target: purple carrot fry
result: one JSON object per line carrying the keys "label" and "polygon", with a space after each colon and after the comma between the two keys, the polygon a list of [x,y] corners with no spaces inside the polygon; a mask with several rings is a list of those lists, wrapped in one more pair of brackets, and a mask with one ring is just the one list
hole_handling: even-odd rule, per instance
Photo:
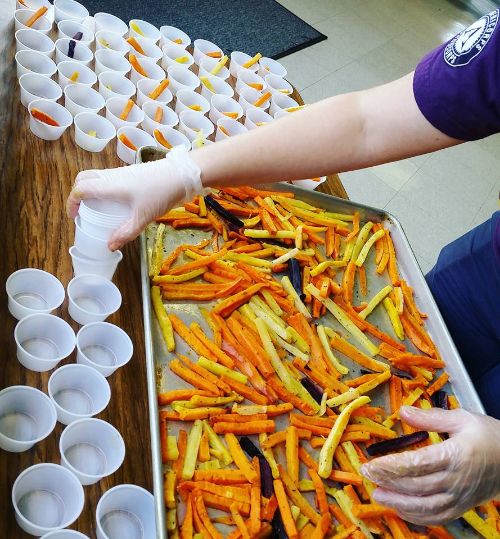
{"label": "purple carrot fry", "polygon": [[74,58],[75,49],[76,45],[76,41],[72,40],[70,40],[68,48],[68,57],[73,58]]}
{"label": "purple carrot fry", "polygon": [[80,41],[83,37],[83,32],[79,31],[74,35],[72,39],[76,41]]}
{"label": "purple carrot fry", "polygon": [[311,395],[314,400],[319,404],[321,403],[323,393],[320,389],[311,379],[306,376],[304,376],[300,381],[302,385]]}
{"label": "purple carrot fry", "polygon": [[427,440],[430,434],[426,431],[419,431],[414,433],[375,443],[366,448],[367,452],[370,456],[374,456],[405,448],[411,445]]}
{"label": "purple carrot fry", "polygon": [[436,391],[431,397],[434,406],[440,408],[447,410],[448,408],[448,396],[446,392],[441,390],[440,391]]}

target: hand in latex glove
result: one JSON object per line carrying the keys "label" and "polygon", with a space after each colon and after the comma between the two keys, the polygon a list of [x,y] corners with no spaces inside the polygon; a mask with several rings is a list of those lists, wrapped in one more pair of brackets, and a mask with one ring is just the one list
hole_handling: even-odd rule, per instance
{"label": "hand in latex glove", "polygon": [[500,494],[500,422],[490,417],[473,414],[462,410],[445,411],[440,409],[424,410],[406,406],[401,408],[400,416],[406,423],[423,430],[449,433],[450,438],[444,442],[416,450],[380,457],[362,466],[362,473],[379,486],[373,496],[376,502],[396,509],[403,519],[417,524],[432,525],[441,524],[459,517],[470,508],[489,500]]}
{"label": "hand in latex glove", "polygon": [[130,218],[118,229],[114,232],[109,242],[110,249],[115,250],[139,235],[146,226],[157,217],[162,215],[168,210],[202,192],[199,168],[193,162],[184,147],[176,147],[168,154],[166,159],[112,169],[98,170],[88,170],[78,174],[74,187],[67,201],[67,212],[72,219],[77,215],[80,201],[87,199],[107,199],[128,204],[131,208]]}

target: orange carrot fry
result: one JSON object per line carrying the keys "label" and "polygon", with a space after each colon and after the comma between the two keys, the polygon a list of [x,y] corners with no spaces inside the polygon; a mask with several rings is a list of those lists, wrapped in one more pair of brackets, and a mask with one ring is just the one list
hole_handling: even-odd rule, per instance
{"label": "orange carrot fry", "polygon": [[309,468],[308,471],[310,477],[313,483],[316,493],[316,501],[317,507],[319,511],[322,515],[328,514],[328,503],[325,488],[322,480],[317,473],[318,472],[314,469]]}
{"label": "orange carrot fry", "polygon": [[149,99],[156,100],[170,84],[170,80],[168,79],[164,79],[161,83],[152,90],[148,95]]}
{"label": "orange carrot fry", "polygon": [[[309,535],[310,539],[323,539],[327,533],[329,529],[330,525],[330,518],[328,512],[328,504],[326,507],[326,512],[322,514],[321,520],[317,523],[316,527],[310,536]],[[325,498],[326,500],[326,493]]]}
{"label": "orange carrot fry", "polygon": [[282,481],[279,479],[275,479],[273,482],[275,492],[278,504],[284,527],[289,539],[298,539],[298,534],[288,501]]}
{"label": "orange carrot fry", "polygon": [[167,422],[165,418],[160,417],[160,445],[161,447],[162,461],[165,465],[168,461],[168,455],[167,436],[168,432],[167,427]]}
{"label": "orange carrot fry", "polygon": [[258,421],[267,420],[268,418],[267,414],[264,413],[260,414],[244,415],[240,415],[236,413],[229,414],[225,414],[213,417],[211,420],[212,424],[219,422],[227,422],[244,423],[250,421]]}
{"label": "orange carrot fry", "polygon": [[343,512],[340,508],[339,506],[334,503],[333,503],[329,505],[329,508],[330,512],[337,521],[337,522],[343,526],[348,529],[351,525],[351,522]]}
{"label": "orange carrot fry", "polygon": [[226,433],[225,436],[226,443],[233,459],[235,464],[246,477],[249,482],[257,481],[257,474],[248,461],[248,460],[240,446],[238,440],[234,434],[230,433]]}
{"label": "orange carrot fry", "polygon": [[53,117],[37,108],[32,108],[31,111],[31,115],[36,119],[51,126],[59,127],[60,125]]}
{"label": "orange carrot fry", "polygon": [[134,101],[130,99],[129,99],[126,104],[119,117],[120,119],[126,121],[131,111],[134,106]]}
{"label": "orange carrot fry", "polygon": [[133,67],[137,72],[138,73],[144,77],[148,77],[148,75],[144,69],[142,67],[134,54],[130,53],[129,56],[129,61]]}
{"label": "orange carrot fry", "polygon": [[154,117],[154,121],[158,123],[161,123],[163,118],[164,113],[162,107],[158,106],[160,107],[157,107]]}
{"label": "orange carrot fry", "polygon": [[210,519],[206,509],[204,501],[203,496],[199,495],[197,496],[195,495],[196,491],[192,494],[195,496],[195,506],[199,516],[210,535],[214,539],[224,539],[222,534],[217,530]]}
{"label": "orange carrot fry", "polygon": [[202,378],[191,370],[183,366],[178,359],[169,362],[169,368],[178,376],[195,387],[198,387],[199,389],[203,389],[211,393],[217,395],[222,394],[218,387],[214,384]]}
{"label": "orange carrot fry", "polygon": [[48,6],[42,6],[26,21],[25,26],[29,27],[30,28],[34,25],[36,21],[43,17],[48,10]]}
{"label": "orange carrot fry", "polygon": [[248,435],[264,433],[271,433],[275,431],[275,423],[271,420],[265,420],[263,421],[258,421],[242,423],[226,422],[217,422],[214,426],[214,431],[218,434],[222,434],[231,433],[239,435]]}
{"label": "orange carrot fry", "polygon": [[177,444],[179,452],[179,458],[173,462],[172,467],[176,473],[177,481],[181,481],[182,477],[182,471],[184,464],[184,460],[187,444],[187,433],[184,429],[180,429],[178,432]]}
{"label": "orange carrot fry", "polygon": [[286,446],[286,455],[287,469],[290,476],[294,482],[298,482],[299,478],[299,460],[298,455],[299,443],[299,439],[296,426],[289,426],[286,430],[286,438],[285,442]]}
{"label": "orange carrot fry", "polygon": [[159,393],[158,396],[158,404],[161,406],[167,405],[177,400],[188,400],[194,396],[202,396],[211,397],[215,395],[207,391],[195,389],[181,389],[179,390],[172,390],[167,392]]}
{"label": "orange carrot fry", "polygon": [[211,263],[225,256],[228,250],[224,248],[220,251],[216,253],[206,256],[204,256],[192,262],[187,263],[172,269],[169,273],[171,275],[178,275],[198,268],[207,266]]}
{"label": "orange carrot fry", "polygon": [[253,106],[257,107],[261,107],[271,96],[272,95],[271,92],[266,92],[253,103]]}
{"label": "orange carrot fry", "polygon": [[199,356],[203,356],[217,362],[217,358],[206,346],[184,323],[180,318],[173,314],[169,314],[169,318],[172,324],[175,333],[185,341],[188,346],[196,352]]}
{"label": "orange carrot fry", "polygon": [[431,396],[436,392],[438,391],[448,382],[449,376],[447,373],[442,373],[434,382],[434,383],[427,388],[427,393],[430,397]]}
{"label": "orange carrot fry", "polygon": [[167,149],[172,149],[173,147],[163,134],[159,129],[154,129],[153,134],[155,138],[161,145]]}
{"label": "orange carrot fry", "polygon": [[225,353],[212,342],[204,333],[200,326],[195,323],[190,324],[190,329],[192,333],[206,348],[212,352],[212,357],[215,357],[219,363],[231,369],[234,365],[234,361]]}
{"label": "orange carrot fry", "polygon": [[213,470],[195,470],[193,478],[194,482],[204,481],[221,485],[236,485],[244,483],[247,483],[247,478],[240,470],[226,469],[217,469]]}
{"label": "orange carrot fry", "polygon": [[232,296],[223,301],[217,305],[213,310],[214,313],[219,314],[224,317],[228,316],[232,311],[236,309],[240,306],[245,303],[258,291],[265,286],[263,283],[258,283],[253,285],[247,289]]}
{"label": "orange carrot fry", "polygon": [[249,528],[249,532],[254,536],[260,530],[261,526],[261,485],[260,466],[258,457],[253,457],[252,462],[252,466],[256,473],[256,480],[252,483],[251,490],[251,507]]}
{"label": "orange carrot fry", "polygon": [[222,53],[219,51],[213,51],[205,53],[206,55],[207,56],[213,58],[220,58],[222,57]]}
{"label": "orange carrot fry", "polygon": [[375,504],[354,504],[352,507],[352,511],[353,515],[361,519],[370,518],[376,518],[384,516],[398,516],[395,510],[381,505]]}
{"label": "orange carrot fry", "polygon": [[134,37],[131,37],[126,40],[128,44],[132,46],[137,52],[143,55],[145,55],[145,51]]}
{"label": "orange carrot fry", "polygon": [[262,405],[266,405],[268,401],[267,397],[263,395],[254,389],[247,385],[237,381],[227,376],[223,375],[221,378],[232,390],[256,404]]}
{"label": "orange carrot fry", "polygon": [[242,539],[251,539],[247,528],[238,510],[238,506],[234,503],[230,505],[230,509],[233,521],[236,525],[241,535]]}
{"label": "orange carrot fry", "polygon": [[192,496],[189,494],[186,504],[186,509],[184,519],[180,531],[180,539],[192,539],[194,533],[193,524]]}
{"label": "orange carrot fry", "polygon": [[129,138],[123,133],[118,137],[121,142],[130,149],[134,151],[137,151],[137,148]]}

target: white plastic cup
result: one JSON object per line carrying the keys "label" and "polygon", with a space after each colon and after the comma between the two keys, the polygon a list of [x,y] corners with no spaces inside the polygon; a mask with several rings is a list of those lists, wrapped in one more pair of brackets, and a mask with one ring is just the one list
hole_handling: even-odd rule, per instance
{"label": "white plastic cup", "polygon": [[[58,82],[63,91],[69,84],[92,86],[97,82],[97,75],[88,67],[74,61],[64,61],[57,65],[58,77]],[[79,73],[76,82],[71,81],[71,77],[75,72]]]}
{"label": "white plastic cup", "polygon": [[103,71],[115,71],[125,76],[130,72],[131,66],[127,59],[119,52],[108,49],[101,49],[96,51],[95,56],[95,72],[98,77]]}
{"label": "white plastic cup", "polygon": [[[142,79],[137,82],[137,105],[141,107],[145,103],[149,101],[153,101],[148,95],[163,81],[159,81],[151,79]],[[173,98],[173,95],[167,86],[163,91],[154,101],[157,103],[167,104],[171,102]]]}
{"label": "white plastic cup", "polygon": [[152,494],[139,486],[124,484],[111,488],[99,500],[96,511],[96,527],[97,539],[131,539],[152,538],[156,536],[156,527],[154,498]]}
{"label": "white plastic cup", "polygon": [[268,74],[264,79],[267,85],[268,90],[273,94],[282,95],[291,95],[293,92],[293,88],[291,84],[283,78],[277,75],[273,74]]}
{"label": "white plastic cup", "polygon": [[19,81],[20,89],[21,103],[26,107],[28,107],[32,100],[45,99],[52,101],[57,101],[62,95],[62,91],[59,85],[54,81],[46,76],[35,73],[26,73],[20,77]]}
{"label": "white plastic cup", "polygon": [[74,276],[78,276],[84,274],[93,274],[102,276],[110,280],[112,279],[118,265],[124,257],[121,251],[112,252],[114,256],[108,259],[100,260],[92,259],[80,253],[76,247],[72,246],[69,251],[72,260],[73,272]]}
{"label": "white plastic cup", "polygon": [[91,417],[100,413],[108,406],[111,396],[111,390],[107,379],[94,369],[86,365],[76,364],[69,364],[56,369],[48,380],[48,394],[56,410],[58,421],[66,425],[78,420]]}
{"label": "white plastic cup", "polygon": [[123,75],[114,71],[104,71],[98,76],[99,84],[99,92],[106,101],[113,97],[120,97],[128,99],[132,98],[135,95],[136,89],[135,85],[127,78]]}
{"label": "white plastic cup", "polygon": [[[171,108],[164,104],[156,101],[148,100],[141,106],[144,113],[144,119],[141,125],[144,130],[151,135],[153,135],[154,130],[164,127],[174,127],[178,124],[179,120],[178,116]],[[161,108],[163,112],[161,122],[154,121],[155,115],[158,108]]]}
{"label": "white plastic cup", "polygon": [[[247,132],[248,130],[244,125],[237,121],[233,119],[226,117],[221,117],[217,122],[217,129],[215,139],[216,142],[223,139]],[[227,133],[227,134],[221,130],[221,126]]]}
{"label": "white plastic cup", "polygon": [[146,38],[139,36],[135,36],[135,39],[141,48],[144,52],[144,54],[138,51],[131,45],[127,42],[128,50],[129,52],[134,54],[138,59],[145,58],[149,58],[153,60],[157,63],[159,62],[163,55],[162,50],[152,41]]}
{"label": "white plastic cup", "polygon": [[273,117],[278,111],[282,111],[289,112],[286,109],[300,106],[296,101],[287,95],[281,94],[274,94],[271,99],[271,103],[269,112]]}
{"label": "white plastic cup", "polygon": [[287,77],[287,70],[282,64],[275,60],[267,57],[261,57],[258,63],[258,73],[261,77],[265,78],[265,76],[271,74],[283,78]]}
{"label": "white plastic cup", "polygon": [[43,463],[26,468],[17,478],[12,489],[12,499],[17,523],[26,533],[37,536],[69,526],[80,516],[84,505],[84,493],[82,485],[74,474],[62,466],[49,463]]}
{"label": "white plastic cup", "polygon": [[186,135],[190,142],[193,142],[199,134],[201,130],[204,138],[208,138],[215,130],[213,123],[203,115],[195,111],[189,110],[180,113],[179,118],[179,131]]}
{"label": "white plastic cup", "polygon": [[131,210],[129,205],[107,200],[93,199],[88,199],[80,203],[79,211],[80,223],[83,230],[93,236],[108,241],[113,231],[124,223],[129,218]]}
{"label": "white plastic cup", "polygon": [[136,70],[132,64],[131,66],[130,79],[133,83],[137,85],[138,81],[144,79],[151,79],[156,81],[160,81],[166,78],[166,74],[164,70],[151,58],[144,57],[137,60],[147,76],[145,76]]}
{"label": "white plastic cup", "polygon": [[75,21],[81,23],[89,16],[89,11],[80,3],[74,0],[54,0],[54,19],[56,23],[58,23],[63,20],[68,20]]}
{"label": "white plastic cup", "polygon": [[[59,139],[67,128],[72,124],[73,120],[72,116],[66,108],[56,102],[45,99],[32,100],[28,107],[30,113],[30,117],[29,121],[30,129],[34,135],[44,140],[55,140]],[[59,126],[55,126],[49,125],[33,117],[31,112],[34,107],[48,114],[59,123]]]}
{"label": "white plastic cup", "polygon": [[[197,93],[191,90],[181,90],[177,92],[176,101],[175,112],[179,115],[181,112],[186,111],[193,110],[199,114],[205,115],[210,109],[210,104],[204,97]],[[199,111],[191,108],[191,106],[200,107]]]}
{"label": "white plastic cup", "polygon": [[206,139],[195,139],[191,144],[191,149],[194,150],[198,149],[201,147],[209,145],[214,144],[214,142],[210,140]]}
{"label": "white plastic cup", "polygon": [[115,51],[120,53],[124,56],[129,50],[129,46],[124,37],[117,33],[110,31],[104,30],[96,33],[95,39],[96,41],[95,46],[96,50],[106,49]]}
{"label": "white plastic cup", "polygon": [[245,127],[249,130],[260,127],[264,124],[270,123],[273,121],[273,117],[263,110],[259,108],[255,107],[249,107],[246,111],[245,121],[244,123]]}
{"label": "white plastic cup", "polygon": [[207,78],[209,82],[212,86],[215,91],[214,92],[206,85],[202,83],[201,90],[201,95],[206,99],[210,101],[213,95],[224,95],[232,98],[234,95],[234,91],[232,87],[226,82],[219,77],[212,75],[208,75]]}
{"label": "white plastic cup", "polygon": [[[165,126],[159,126],[155,128],[159,131],[172,147],[180,146],[184,146],[187,150],[191,150],[191,142],[186,135],[181,132],[176,130],[171,127]],[[153,135],[159,147],[168,151],[172,148],[167,148],[163,146],[156,136],[153,129]]]}
{"label": "white plastic cup", "polygon": [[32,314],[41,313],[50,313],[62,305],[65,297],[65,292],[62,283],[53,275],[45,271],[33,268],[25,268],[12,273],[8,278],[6,282],[6,290],[8,298],[8,305],[9,311],[14,318],[20,320]]}
{"label": "white plastic cup", "polygon": [[180,66],[170,66],[167,71],[170,83],[169,89],[175,96],[179,90],[187,89],[195,91],[200,85],[200,81],[196,75],[191,71]]}
{"label": "white plastic cup", "polygon": [[14,26],[16,32],[21,29],[26,29],[31,28],[44,34],[48,35],[52,29],[52,23],[46,15],[41,17],[30,27],[26,26],[26,23],[29,19],[35,12],[35,10],[29,9],[18,9],[15,11],[14,18],[15,23]]}
{"label": "white plastic cup", "polygon": [[[160,39],[160,32],[158,28],[152,24],[144,20],[138,19],[133,19],[129,21],[129,37],[143,37],[150,40],[154,43],[158,43]],[[141,33],[136,32],[131,26],[136,25],[140,29]]]}
{"label": "white plastic cup", "polygon": [[38,372],[45,372],[54,368],[59,362],[67,357],[73,352],[75,345],[75,335],[73,329],[62,319],[50,314],[39,313],[27,316],[18,322],[15,328],[14,335],[17,348],[17,358],[22,365],[31,370]]}
{"label": "white plastic cup", "polygon": [[[20,0],[16,0],[16,9],[25,9],[38,10],[39,8],[44,6],[48,8],[48,9],[52,8],[52,6],[49,0],[29,0],[28,4],[24,3],[24,5]],[[49,12],[47,12],[48,17],[50,18]]]}
{"label": "white plastic cup", "polygon": [[232,119],[237,119],[241,118],[243,114],[243,110],[241,106],[233,99],[227,96],[216,94],[212,96],[209,116],[210,119],[215,125],[219,119],[219,118],[226,117],[233,117],[227,115],[228,113],[233,115],[236,114],[236,118]]}
{"label": "white plastic cup", "polygon": [[243,71],[248,70],[253,72],[257,72],[258,68],[258,63],[255,64],[248,68],[242,67],[245,63],[252,59],[252,56],[246,53],[238,51],[233,51],[230,56],[230,62],[229,69],[232,76],[237,78],[240,72]]}
{"label": "white plastic cup", "polygon": [[[83,149],[90,152],[101,152],[106,146],[116,135],[116,130],[112,123],[104,117],[92,112],[83,112],[76,115],[74,119],[75,131],[75,143]],[[95,131],[95,136],[88,133]]]}
{"label": "white plastic cup", "polygon": [[108,377],[129,362],[133,354],[133,345],[129,336],[119,327],[106,322],[98,322],[88,324],[81,328],[77,335],[77,363],[89,366],[95,369],[104,376]]}
{"label": "white plastic cup", "polygon": [[57,419],[56,411],[53,404],[45,393],[29,386],[11,386],[0,391],[0,448],[9,452],[22,452],[28,450],[36,444],[47,437],[54,429]]}
{"label": "white plastic cup", "polygon": [[95,237],[87,233],[81,227],[80,218],[78,215],[75,219],[75,238],[74,245],[81,253],[90,258],[104,261],[112,258],[112,253],[108,247],[107,241]]}
{"label": "white plastic cup", "polygon": [[[163,52],[161,66],[166,70],[171,66],[180,66],[189,69],[194,63],[194,59],[192,55],[181,45],[173,43],[167,43],[162,49]],[[184,58],[186,62],[180,62],[176,59]]]}
{"label": "white plastic cup", "polygon": [[198,66],[200,62],[204,57],[207,57],[207,53],[219,53],[220,55],[217,60],[221,59],[224,53],[220,47],[209,41],[204,39],[196,39],[194,42],[193,53],[194,61]]}
{"label": "white plastic cup", "polygon": [[96,114],[105,106],[105,101],[101,94],[89,86],[81,85],[67,85],[64,91],[64,105],[73,117],[81,113],[90,112]]}
{"label": "white plastic cup", "polygon": [[[117,471],[122,464],[125,456],[125,445],[122,437],[116,428],[103,420],[90,418],[76,420],[66,427],[60,437],[59,446],[61,457],[61,465],[73,472],[83,486],[94,484]],[[92,368],[87,368],[102,377],[107,384],[105,378]],[[75,365],[75,367],[85,367],[82,365]]]}
{"label": "white plastic cup", "polygon": [[[169,43],[173,43],[180,44],[186,49],[191,43],[191,38],[184,32],[176,27],[170,26],[165,25],[160,27],[160,47],[163,48],[163,46]],[[180,43],[177,42],[180,41]]]}
{"label": "white plastic cup", "polygon": [[67,290],[69,302],[68,303],[68,311],[72,319],[82,325],[103,321],[114,313],[120,308],[122,300],[120,292],[116,286],[109,280],[103,277],[96,275],[81,275],[72,279],[68,285]]}
{"label": "white plastic cup", "polygon": [[[201,59],[199,66],[199,77],[205,76],[212,75],[211,71],[215,68],[220,59],[213,58],[206,56]],[[227,80],[230,75],[229,69],[224,65],[215,76],[223,80]]]}
{"label": "white plastic cup", "polygon": [[48,35],[31,28],[19,29],[15,34],[16,44],[16,52],[23,50],[33,50],[52,58],[55,50],[55,45]]}
{"label": "white plastic cup", "polygon": [[259,91],[265,91],[267,87],[267,84],[262,77],[261,77],[256,73],[252,71],[245,69],[246,70],[241,70],[238,74],[235,87],[236,93],[240,93],[242,89],[248,87],[253,87],[249,84],[254,84],[259,85],[260,89],[258,88],[253,88]]}
{"label": "white plastic cup", "polygon": [[89,539],[88,536],[81,533],[73,530],[66,529],[64,530],[59,530],[52,532],[50,532],[42,536],[41,539]]}
{"label": "white plastic cup", "polygon": [[128,99],[121,97],[114,97],[107,100],[105,107],[106,107],[106,117],[113,125],[117,130],[123,127],[137,127],[138,124],[142,122],[144,118],[144,114],[141,109],[137,104],[134,104],[126,120],[120,119],[120,115],[124,109],[128,101]]}
{"label": "white plastic cup", "polygon": [[135,161],[136,151],[126,146],[120,139],[120,135],[123,134],[132,142],[138,150],[142,147],[147,146],[157,147],[157,142],[153,137],[144,131],[135,127],[121,127],[117,132],[117,154],[119,158],[127,164],[133,164]]}
{"label": "white plastic cup", "polygon": [[246,87],[241,90],[238,101],[242,107],[244,111],[251,107],[260,108],[263,110],[268,110],[270,103],[269,97],[260,107],[256,107],[255,103],[263,94],[263,92],[258,91],[250,87]]}
{"label": "white plastic cup", "polygon": [[128,30],[127,24],[122,20],[116,16],[112,14],[104,12],[99,12],[94,15],[95,29],[96,33],[103,30],[110,31],[117,33],[123,37],[127,34]]}
{"label": "white plastic cup", "polygon": [[57,69],[56,65],[50,57],[40,52],[33,50],[21,50],[15,54],[15,58],[17,67],[17,76],[18,78],[27,73],[37,73],[46,76],[50,78],[56,73]]}
{"label": "white plastic cup", "polygon": [[83,34],[81,39],[76,41],[90,48],[94,40],[94,32],[85,25],[75,21],[67,20],[62,20],[57,24],[58,32],[58,39],[66,38],[73,39],[75,35],[79,32]]}

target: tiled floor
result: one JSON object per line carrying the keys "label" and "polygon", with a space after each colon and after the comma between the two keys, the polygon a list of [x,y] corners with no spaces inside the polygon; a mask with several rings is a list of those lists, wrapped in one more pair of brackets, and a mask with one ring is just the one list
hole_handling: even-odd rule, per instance
{"label": "tiled floor", "polygon": [[[392,80],[412,71],[420,58],[428,51],[455,34],[477,18],[474,14],[463,11],[456,0],[280,0],[281,4],[328,36],[327,40],[282,59],[289,73],[288,77],[300,91],[305,101],[309,103],[337,94],[366,88]],[[351,199],[386,209],[398,217],[406,231],[424,272],[431,268],[443,246],[485,220],[497,209],[500,186],[500,135],[478,142],[471,142],[433,154],[340,175]]]}

